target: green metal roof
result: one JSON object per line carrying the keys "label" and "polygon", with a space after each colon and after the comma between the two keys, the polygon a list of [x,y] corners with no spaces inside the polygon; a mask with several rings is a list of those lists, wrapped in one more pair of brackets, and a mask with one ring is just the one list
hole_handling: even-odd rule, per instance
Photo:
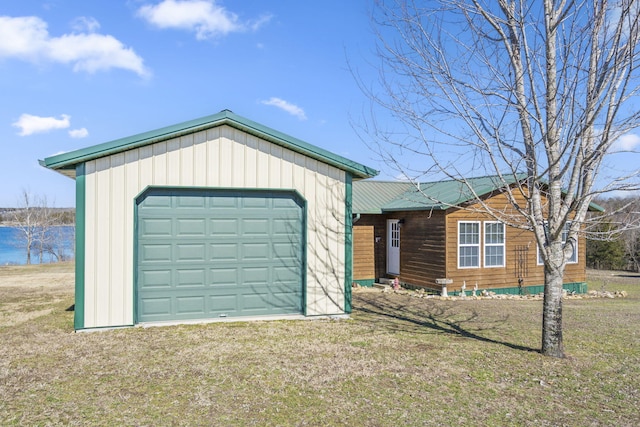
{"label": "green metal roof", "polygon": [[[395,211],[444,210],[475,200],[479,197],[501,191],[505,184],[510,185],[527,178],[524,173],[517,176],[506,175],[501,178],[497,176],[490,176],[465,179],[467,183],[457,180],[447,180],[416,184],[398,181],[394,182],[369,180],[358,181],[353,183],[353,214],[378,214]],[[605,211],[599,206],[593,203],[589,205],[592,211]]]}
{"label": "green metal roof", "polygon": [[408,182],[401,182],[397,181],[393,182],[386,181],[366,180],[353,182],[352,199],[353,204],[352,209],[353,213],[368,214],[379,214],[383,212],[382,208],[402,195],[410,189],[414,185]]}
{"label": "green metal roof", "polygon": [[[406,182],[385,182],[370,180],[354,182],[353,187],[353,213],[379,213],[395,211],[422,210],[444,210],[475,199],[476,195],[481,196],[498,190],[503,186],[503,182],[496,175],[491,177],[471,178],[466,180],[469,185],[457,180],[446,180],[426,183],[414,184]],[[515,179],[504,178],[509,183],[515,182]]]}
{"label": "green metal roof", "polygon": [[224,125],[228,125],[289,149],[351,173],[356,179],[369,178],[377,175],[378,171],[325,150],[235,114],[229,110],[224,110],[219,113],[170,126],[66,153],[52,156],[39,161],[42,166],[55,170],[75,179],[75,169],[76,165],[99,158],[192,133]]}
{"label": "green metal roof", "polygon": [[512,177],[502,180],[496,176],[488,176],[490,177],[471,178],[467,179],[466,183],[456,180],[448,180],[419,184],[419,190],[417,187],[404,193],[396,199],[384,205],[383,210],[388,211],[417,210],[444,210],[474,200],[478,197],[497,191],[504,186],[505,182],[509,185],[517,181]]}

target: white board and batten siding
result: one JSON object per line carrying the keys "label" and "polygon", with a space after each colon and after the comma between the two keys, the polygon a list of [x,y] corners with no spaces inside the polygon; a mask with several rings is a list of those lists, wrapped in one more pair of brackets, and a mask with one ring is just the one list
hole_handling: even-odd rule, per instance
{"label": "white board and batten siding", "polygon": [[85,163],[86,213],[86,226],[84,328],[134,325],[134,263],[135,207],[136,199],[148,186],[267,189],[297,190],[307,202],[306,259],[306,315],[335,314],[344,312],[345,253],[344,248],[345,188],[346,172],[335,167],[282,147],[227,125],[224,125],[89,161]]}

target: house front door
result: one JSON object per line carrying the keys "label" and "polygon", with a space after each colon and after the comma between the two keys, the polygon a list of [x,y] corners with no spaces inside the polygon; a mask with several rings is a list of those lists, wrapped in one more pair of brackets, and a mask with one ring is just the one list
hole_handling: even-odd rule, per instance
{"label": "house front door", "polygon": [[400,274],[400,222],[396,219],[387,220],[387,274],[397,275]]}

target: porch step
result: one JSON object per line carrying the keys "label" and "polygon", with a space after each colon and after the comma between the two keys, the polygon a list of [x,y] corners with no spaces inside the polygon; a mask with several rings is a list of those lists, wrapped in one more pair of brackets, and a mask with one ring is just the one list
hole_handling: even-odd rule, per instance
{"label": "porch step", "polygon": [[388,284],[382,283],[374,283],[373,286],[374,288],[378,289],[387,290],[385,289],[390,289],[390,287]]}

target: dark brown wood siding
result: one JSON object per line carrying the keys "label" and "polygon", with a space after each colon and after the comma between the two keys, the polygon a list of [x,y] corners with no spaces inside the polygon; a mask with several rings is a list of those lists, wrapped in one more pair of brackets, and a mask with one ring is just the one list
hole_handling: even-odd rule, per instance
{"label": "dark brown wood siding", "polygon": [[400,250],[400,280],[405,283],[418,286],[423,286],[440,289],[435,284],[436,278],[445,278],[445,267],[447,254],[445,246],[445,235],[446,231],[445,224],[445,216],[443,211],[413,211],[409,212],[398,212],[388,217],[403,220],[401,227]]}

